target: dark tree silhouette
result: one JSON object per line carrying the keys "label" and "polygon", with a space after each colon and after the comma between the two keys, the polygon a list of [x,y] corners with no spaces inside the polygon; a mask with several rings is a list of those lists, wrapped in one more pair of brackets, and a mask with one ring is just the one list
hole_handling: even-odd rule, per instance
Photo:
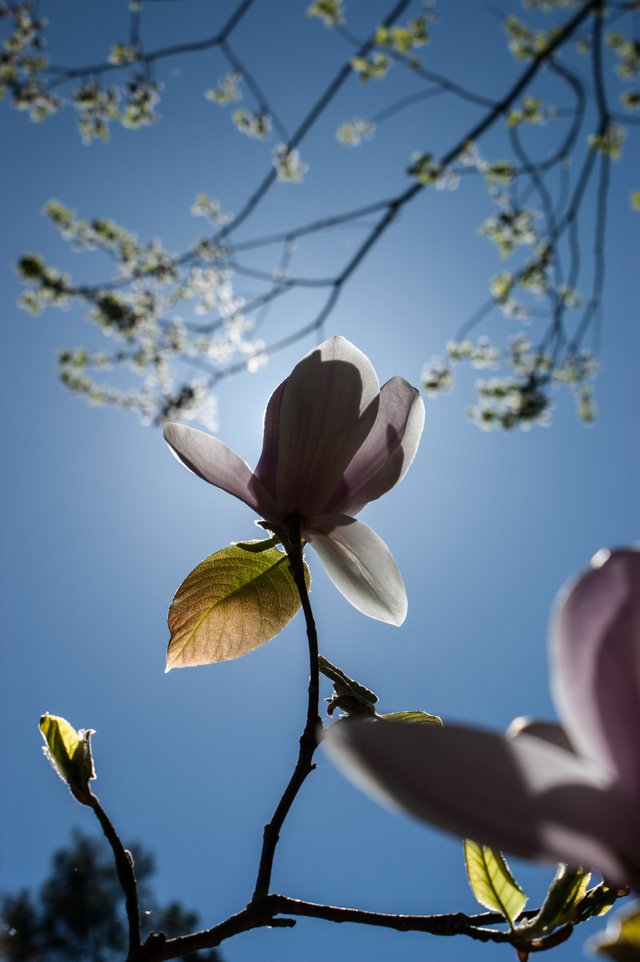
{"label": "dark tree silhouette", "polygon": [[[127,956],[128,938],[124,902],[110,850],[105,841],[75,831],[69,846],[54,853],[51,863],[51,872],[34,895],[28,888],[2,897],[3,926],[0,935],[0,958],[5,962],[121,962]],[[160,905],[154,897],[152,883],[155,868],[154,857],[137,844],[132,847],[136,870],[144,936],[153,931],[162,931],[170,938],[197,927],[198,916],[177,902]],[[182,957],[187,962],[221,962],[221,957],[216,948]]]}

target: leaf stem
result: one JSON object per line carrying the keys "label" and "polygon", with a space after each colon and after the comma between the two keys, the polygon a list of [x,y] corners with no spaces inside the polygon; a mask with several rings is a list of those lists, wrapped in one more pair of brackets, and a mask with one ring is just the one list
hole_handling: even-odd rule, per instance
{"label": "leaf stem", "polygon": [[309,681],[306,723],[299,742],[299,752],[294,770],[270,822],[264,828],[262,849],[252,904],[268,895],[275,853],[283,824],[296,797],[306,778],[314,769],[313,757],[318,744],[316,732],[321,723],[318,709],[319,695],[318,642],[316,627],[306,585],[303,560],[303,550],[299,519],[294,518],[289,521],[288,535],[284,545],[289,561],[290,569],[298,591],[305,619],[309,651]]}

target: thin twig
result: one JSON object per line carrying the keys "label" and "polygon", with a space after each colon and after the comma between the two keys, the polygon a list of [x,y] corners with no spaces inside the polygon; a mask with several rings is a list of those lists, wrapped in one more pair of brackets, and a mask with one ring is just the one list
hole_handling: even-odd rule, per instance
{"label": "thin twig", "polygon": [[283,824],[292,805],[307,776],[314,770],[313,757],[318,744],[317,731],[321,723],[318,709],[319,693],[318,646],[317,631],[309,599],[305,577],[299,520],[292,518],[286,548],[292,575],[298,591],[305,619],[309,651],[309,663],[310,667],[306,723],[300,739],[298,757],[293,773],[270,822],[265,826],[259,866],[252,903],[258,902],[268,894],[270,885],[274,856]]}
{"label": "thin twig", "polygon": [[125,897],[126,911],[128,923],[128,938],[129,948],[127,962],[132,962],[136,957],[141,944],[140,916],[137,886],[135,875],[133,858],[130,852],[125,849],[112,823],[95,795],[91,792],[89,804],[93,810],[112,849],[118,878]]}
{"label": "thin twig", "polygon": [[[293,150],[300,144],[306,135],[329,105],[347,80],[352,76],[353,72],[350,60],[340,68],[340,69],[297,128],[287,143],[288,150]],[[261,182],[236,216],[216,235],[214,242],[218,243],[231,233],[247,219],[277,179],[277,172],[273,167]],[[390,26],[404,10],[411,0],[399,0],[383,22],[383,26]],[[357,56],[364,58],[375,45],[375,32],[359,49]]]}
{"label": "thin twig", "polygon": [[[213,48],[225,42],[242,18],[256,0],[243,0],[229,18],[218,33],[202,40],[180,43],[155,50],[143,55],[138,61],[147,64],[163,59],[186,53],[193,53]],[[107,62],[74,68],[50,64],[46,69],[46,74],[58,76],[62,82],[77,78],[102,74],[122,69],[123,65],[119,63]]]}

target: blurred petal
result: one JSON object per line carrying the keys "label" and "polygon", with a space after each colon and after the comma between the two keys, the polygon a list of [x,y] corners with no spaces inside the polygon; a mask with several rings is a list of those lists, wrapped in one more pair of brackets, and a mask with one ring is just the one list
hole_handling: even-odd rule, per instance
{"label": "blurred petal", "polygon": [[[312,351],[298,363],[286,382],[280,399],[276,487],[276,499],[283,515],[296,514],[308,518],[322,511],[336,489],[345,469],[370,432],[376,417],[379,400],[379,387],[375,371],[366,357],[343,337],[334,337]],[[266,458],[263,471],[268,475]]]}
{"label": "blurred petal", "polygon": [[330,578],[338,589],[353,606],[370,617],[399,626],[405,620],[407,609],[407,599],[403,581],[397,566],[387,546],[373,530],[363,523],[342,515],[321,515],[313,519],[310,527],[304,529],[303,534],[317,552]]}
{"label": "blurred petal", "polygon": [[168,423],[164,429],[164,437],[176,457],[190,470],[206,481],[226,491],[241,500],[263,517],[273,521],[276,509],[271,498],[257,479],[245,461],[218,439],[205,433],[178,423]]}
{"label": "blurred petal", "polygon": [[614,551],[603,561],[600,555],[593,560],[600,565],[591,569],[576,582],[557,610],[552,629],[552,679],[555,702],[571,739],[579,751],[603,765],[636,800],[640,800],[640,744],[638,740],[638,726],[640,718],[640,551]]}
{"label": "blurred petal", "polygon": [[376,420],[370,433],[345,470],[343,479],[326,510],[352,515],[356,514],[369,502],[382,496],[401,480],[414,458],[423,428],[425,415],[423,402],[418,391],[401,377],[394,377],[382,387]]}
{"label": "blurred petal", "polygon": [[513,720],[506,733],[507,738],[515,738],[525,735],[537,737],[570,753],[577,754],[564,728],[556,723],[542,721],[526,717],[520,717]]}
{"label": "blurred petal", "polygon": [[515,739],[459,726],[410,725],[392,722],[361,723],[350,721],[331,726],[324,740],[331,755],[350,778],[369,793],[447,831],[526,858],[581,865],[598,870],[614,883],[640,886],[640,826],[634,806],[602,780],[602,773],[594,766],[535,737],[522,735]]}

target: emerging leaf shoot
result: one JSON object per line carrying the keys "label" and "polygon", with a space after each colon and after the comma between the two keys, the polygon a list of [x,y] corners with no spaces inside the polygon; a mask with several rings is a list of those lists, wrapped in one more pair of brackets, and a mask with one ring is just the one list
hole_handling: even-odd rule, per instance
{"label": "emerging leaf shoot", "polygon": [[45,741],[44,753],[61,779],[65,782],[76,799],[83,804],[89,804],[91,793],[89,781],[96,778],[91,753],[90,738],[94,731],[81,729],[77,731],[63,718],[46,713],[41,717],[39,727]]}
{"label": "emerging leaf shoot", "polygon": [[330,663],[327,659],[320,655],[318,659],[319,671],[332,681],[334,685],[334,696],[328,700],[327,712],[331,716],[337,707],[348,714],[363,713],[375,715],[374,706],[378,700],[378,696],[367,688],[348,676],[340,669]]}

